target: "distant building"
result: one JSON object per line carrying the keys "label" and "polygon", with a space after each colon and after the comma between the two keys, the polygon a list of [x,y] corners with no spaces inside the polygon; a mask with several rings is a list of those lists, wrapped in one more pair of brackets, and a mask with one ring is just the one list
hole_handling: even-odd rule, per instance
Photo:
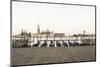
{"label": "distant building", "polygon": [[12,47],[26,47],[30,46],[30,43],[29,43],[31,39],[31,33],[26,32],[26,30],[23,31],[23,29],[20,34],[16,35],[13,35],[12,38]]}
{"label": "distant building", "polygon": [[77,38],[77,41],[79,38],[81,42],[87,44],[94,44],[95,46],[95,35],[93,34],[75,34],[72,36]]}
{"label": "distant building", "polygon": [[37,29],[37,33],[33,33],[33,35],[31,36],[38,37],[55,37],[53,36],[58,37],[64,37],[66,35],[63,33],[56,33],[52,32],[48,29],[45,31],[41,31],[40,26],[38,23],[37,27],[38,25]]}
{"label": "distant building", "polygon": [[63,33],[54,33],[54,36],[57,37],[64,37],[66,35]]}

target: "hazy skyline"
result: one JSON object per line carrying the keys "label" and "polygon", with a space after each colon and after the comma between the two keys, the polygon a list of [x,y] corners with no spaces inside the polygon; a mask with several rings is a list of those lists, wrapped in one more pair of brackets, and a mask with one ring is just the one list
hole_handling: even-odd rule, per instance
{"label": "hazy skyline", "polygon": [[51,4],[35,3],[18,2],[12,2],[12,34],[18,34],[20,33],[22,29],[27,29],[25,30],[32,33],[36,33],[37,31],[37,26],[39,23],[41,31],[44,30],[49,29],[51,31],[63,33],[68,34],[76,34],[83,33],[84,30],[86,30],[86,33],[95,33],[95,7],[86,6],[82,6],[68,5]]}

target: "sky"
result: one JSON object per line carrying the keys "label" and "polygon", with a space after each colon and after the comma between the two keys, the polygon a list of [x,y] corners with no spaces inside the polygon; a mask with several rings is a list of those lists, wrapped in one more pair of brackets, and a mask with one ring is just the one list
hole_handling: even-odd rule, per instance
{"label": "sky", "polygon": [[22,29],[26,30],[27,32],[36,33],[37,31],[37,26],[39,23],[40,27],[40,31],[49,29],[51,31],[58,33],[65,33],[66,35],[73,34],[78,34],[83,33],[84,29],[88,35],[89,34],[95,33],[95,7],[87,6],[81,6],[69,5],[53,4],[35,3],[19,2],[14,2],[16,1],[12,2],[12,33],[13,35],[18,34],[20,33]]}

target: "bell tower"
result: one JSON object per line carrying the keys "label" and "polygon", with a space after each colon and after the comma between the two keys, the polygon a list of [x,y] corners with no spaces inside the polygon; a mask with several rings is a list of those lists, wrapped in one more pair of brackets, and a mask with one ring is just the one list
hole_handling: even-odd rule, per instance
{"label": "bell tower", "polygon": [[37,32],[39,35],[40,31],[40,25],[38,23],[37,28]]}

